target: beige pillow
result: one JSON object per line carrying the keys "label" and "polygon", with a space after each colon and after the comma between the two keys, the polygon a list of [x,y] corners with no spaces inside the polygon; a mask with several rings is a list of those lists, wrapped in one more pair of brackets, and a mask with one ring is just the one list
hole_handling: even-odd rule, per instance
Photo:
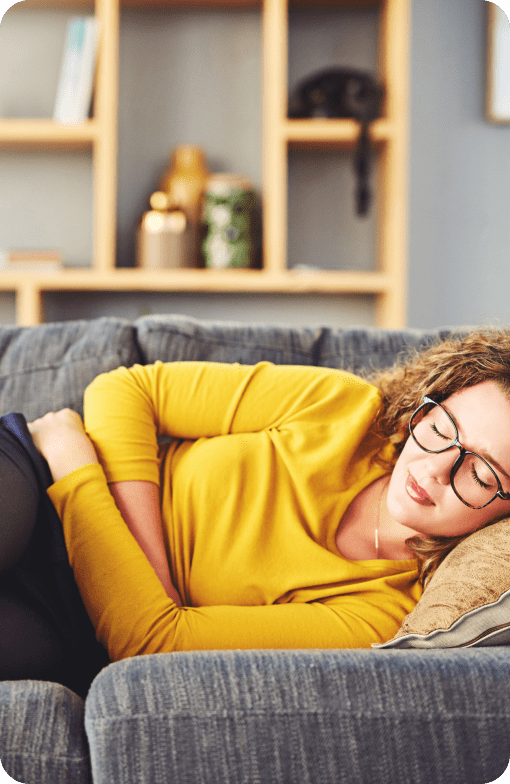
{"label": "beige pillow", "polygon": [[372,644],[373,648],[434,648],[471,647],[510,644],[510,518],[475,532],[455,547],[440,565],[431,579],[413,612],[406,616],[397,634],[385,644]]}

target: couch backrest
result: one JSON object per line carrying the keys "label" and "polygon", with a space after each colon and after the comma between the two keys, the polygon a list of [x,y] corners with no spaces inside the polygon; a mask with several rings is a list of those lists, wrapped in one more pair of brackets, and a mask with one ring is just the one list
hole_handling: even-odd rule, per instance
{"label": "couch backrest", "polygon": [[99,318],[99,319],[47,324],[35,327],[0,327],[0,416],[13,411],[23,413],[28,422],[48,412],[70,407],[83,415],[82,398],[86,386],[99,374],[113,369],[121,365],[129,366],[143,360],[137,346],[134,326],[129,321],[115,318]]}
{"label": "couch backrest", "polygon": [[157,361],[200,360],[249,364],[264,360],[280,364],[294,364],[317,365],[347,370],[361,374],[390,366],[400,357],[405,357],[413,348],[422,349],[451,334],[452,328],[429,330],[410,329],[402,330],[387,330],[355,328],[337,329],[325,327],[303,327],[299,328],[206,321],[180,316],[146,316],[135,321],[139,348],[147,364]]}
{"label": "couch backrest", "polygon": [[304,327],[298,328],[198,320],[182,316],[146,316],[132,322],[122,319],[105,317],[97,319],[47,324],[34,327],[0,327],[0,415],[15,411],[23,413],[29,422],[47,412],[69,407],[83,415],[82,399],[85,388],[98,374],[123,366],[129,367],[135,363],[148,364],[157,361],[200,360],[249,364],[264,360],[280,364],[318,365],[349,370],[362,375],[371,370],[391,366],[396,359],[415,347],[421,349],[451,333],[449,328],[428,331],[422,330],[333,329],[326,327]]}

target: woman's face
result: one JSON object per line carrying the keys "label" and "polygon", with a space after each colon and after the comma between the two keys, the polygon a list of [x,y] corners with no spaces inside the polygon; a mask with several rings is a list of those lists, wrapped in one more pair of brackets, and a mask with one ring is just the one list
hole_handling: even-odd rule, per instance
{"label": "woman's face", "polygon": [[[510,515],[510,501],[504,501],[498,498],[482,509],[471,509],[461,502],[454,492],[450,482],[451,467],[459,455],[459,448],[453,447],[444,452],[432,454],[424,451],[409,437],[392,473],[388,488],[387,505],[389,513],[395,521],[411,529],[418,535],[457,536],[466,534],[499,517]],[[505,492],[510,492],[510,398],[491,380],[457,392],[441,403],[457,424],[458,438],[463,447],[484,457],[495,471]]]}

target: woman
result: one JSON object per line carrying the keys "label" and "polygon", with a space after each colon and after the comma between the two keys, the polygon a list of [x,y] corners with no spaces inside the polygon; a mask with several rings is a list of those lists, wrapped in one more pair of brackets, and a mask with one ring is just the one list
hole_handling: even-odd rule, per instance
{"label": "woman", "polygon": [[377,380],[377,387],[351,374],[325,368],[258,365],[253,367],[190,362],[121,368],[96,378],[84,394],[84,421],[68,408],[28,424],[35,446],[47,460],[55,483],[47,491],[61,519],[74,577],[97,636],[113,660],[141,654],[189,649],[363,647],[390,639],[421,596],[422,586],[451,547],[474,530],[510,515],[510,337],[506,332],[479,331],[460,341],[448,340]]}

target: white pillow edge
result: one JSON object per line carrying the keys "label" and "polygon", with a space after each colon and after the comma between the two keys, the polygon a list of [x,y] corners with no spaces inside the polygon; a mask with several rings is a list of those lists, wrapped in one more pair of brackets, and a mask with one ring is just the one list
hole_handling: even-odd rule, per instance
{"label": "white pillow edge", "polygon": [[[416,633],[410,633],[383,643],[372,643],[371,647],[376,649],[399,648],[440,648],[463,647],[480,647],[486,644],[497,644],[485,642],[505,630],[510,629],[510,589],[506,589],[495,601],[470,610],[461,615],[448,629],[435,629],[425,635]],[[502,624],[500,616],[502,612],[506,615],[506,619]],[[482,625],[477,617],[483,613]]]}

